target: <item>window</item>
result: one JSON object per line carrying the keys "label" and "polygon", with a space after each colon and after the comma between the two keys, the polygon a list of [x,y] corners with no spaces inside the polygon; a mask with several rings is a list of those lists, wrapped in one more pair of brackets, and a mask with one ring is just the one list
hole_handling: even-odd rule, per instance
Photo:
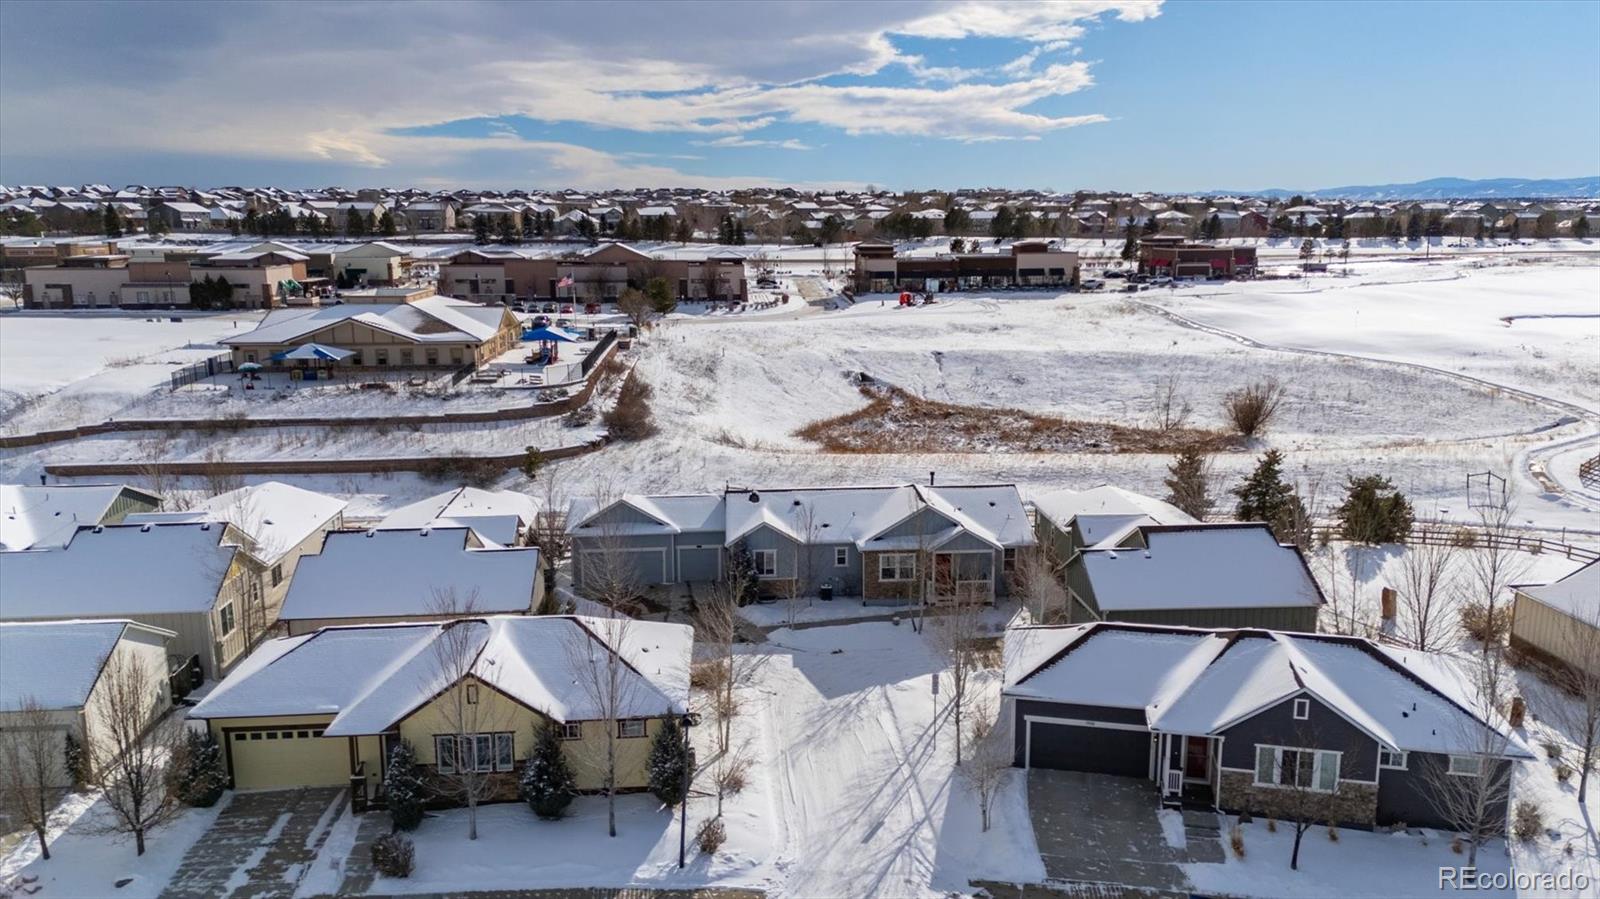
{"label": "window", "polygon": [[559,736],[561,740],[582,740],[582,726],[581,722],[568,722],[560,725],[560,731]]}
{"label": "window", "polygon": [[282,582],[282,563],[272,566],[271,573],[271,584],[274,588]]}
{"label": "window", "polygon": [[777,576],[777,551],[769,549],[755,550],[752,555],[756,575],[761,578],[773,578]]}
{"label": "window", "polygon": [[1451,755],[1449,759],[1448,774],[1475,777],[1482,775],[1482,758],[1475,756],[1459,756]]}
{"label": "window", "polygon": [[1341,753],[1308,749],[1257,745],[1255,784],[1259,786],[1296,786],[1322,792],[1333,792],[1337,786]]}
{"label": "window", "polygon": [[226,604],[219,610],[218,617],[219,629],[222,637],[226,637],[232,633],[236,625],[233,603]]}
{"label": "window", "polygon": [[435,760],[438,771],[442,773],[454,773],[456,769],[456,741],[454,735],[435,736]]}
{"label": "window", "polygon": [[646,736],[646,719],[625,719],[618,722],[618,737],[623,738],[641,738]]}
{"label": "window", "polygon": [[1017,552],[1015,548],[1008,548],[1003,550],[1003,571],[1008,572],[1014,571],[1016,566],[1016,554]]}
{"label": "window", "polygon": [[887,553],[879,556],[879,581],[909,581],[915,578],[916,561],[915,554],[909,553]]}
{"label": "window", "polygon": [[1309,717],[1309,699],[1300,698],[1294,700],[1293,709],[1293,718],[1296,720],[1307,720]]}
{"label": "window", "polygon": [[514,735],[508,732],[460,735],[435,735],[435,764],[440,773],[456,773],[460,771],[493,772],[509,772],[514,770]]}
{"label": "window", "polygon": [[835,567],[847,567],[848,563],[848,547],[836,547],[834,553],[834,563]]}
{"label": "window", "polygon": [[502,771],[511,771],[514,767],[514,756],[513,733],[496,733],[495,738],[495,769]]}
{"label": "window", "polygon": [[473,734],[471,738],[473,751],[471,756],[474,762],[474,769],[479,772],[491,772],[495,756],[494,748],[495,734]]}
{"label": "window", "polygon": [[477,704],[479,699],[479,693],[477,684],[467,684],[465,691],[467,704]]}
{"label": "window", "polygon": [[1379,756],[1379,768],[1404,770],[1408,768],[1408,760],[1407,753],[1403,751],[1397,752],[1392,752],[1388,750],[1380,749]]}

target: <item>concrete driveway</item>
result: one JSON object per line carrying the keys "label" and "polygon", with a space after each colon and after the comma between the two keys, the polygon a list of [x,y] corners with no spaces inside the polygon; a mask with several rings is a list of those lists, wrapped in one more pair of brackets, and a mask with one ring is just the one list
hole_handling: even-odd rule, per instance
{"label": "concrete driveway", "polygon": [[163,895],[163,899],[214,899],[225,895],[237,899],[270,899],[291,897],[322,846],[346,796],[342,787],[240,793],[224,808],[209,832],[188,850]]}
{"label": "concrete driveway", "polygon": [[1212,830],[1199,834],[1185,827],[1196,851],[1172,846],[1164,835],[1157,786],[1145,780],[1075,772],[1033,769],[1028,771],[1028,803],[1036,840],[1047,875],[1052,880],[1118,884],[1158,891],[1184,892],[1191,886],[1180,865],[1192,861],[1210,861],[1214,851],[1220,860],[1221,848],[1216,842],[1215,816],[1209,816]]}

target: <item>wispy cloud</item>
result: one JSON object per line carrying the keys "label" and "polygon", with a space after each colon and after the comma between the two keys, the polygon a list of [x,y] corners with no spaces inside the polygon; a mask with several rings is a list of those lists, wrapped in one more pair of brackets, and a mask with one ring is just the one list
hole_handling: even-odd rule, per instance
{"label": "wispy cloud", "polygon": [[692,141],[697,145],[702,146],[724,148],[754,148],[763,147],[790,150],[810,150],[816,148],[797,139],[764,139],[750,138],[737,135],[731,135],[708,141]]}

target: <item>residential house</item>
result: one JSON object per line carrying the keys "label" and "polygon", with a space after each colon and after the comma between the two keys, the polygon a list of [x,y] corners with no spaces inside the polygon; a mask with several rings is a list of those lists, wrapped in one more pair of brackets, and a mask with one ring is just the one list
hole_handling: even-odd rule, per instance
{"label": "residential house", "polygon": [[1013,485],[892,486],[762,490],[733,488],[721,494],[629,495],[602,505],[592,500],[576,501],[568,513],[568,531],[573,543],[573,584],[580,592],[595,582],[631,582],[633,586],[717,580],[724,576],[734,548],[748,554],[760,593],[814,595],[824,592],[875,602],[902,603],[926,597],[936,602],[958,595],[990,600],[1008,595],[1019,552],[1029,552],[1035,544],[1020,497]]}
{"label": "residential house", "polygon": [[399,529],[451,527],[469,527],[485,541],[504,546],[525,546],[530,544],[540,511],[540,502],[528,494],[510,490],[489,491],[467,485],[404,506],[386,515],[376,526],[380,529]]}
{"label": "residential house", "polygon": [[1068,597],[1068,622],[1108,620],[1210,627],[1268,627],[1280,630],[1315,632],[1324,598],[1299,548],[1279,543],[1267,525],[1259,523],[1217,524],[1135,525],[1110,546],[1103,543],[1082,549],[1065,564],[1064,576]]}
{"label": "residential house", "polygon": [[[274,356],[309,342],[350,350],[353,354],[343,364],[354,366],[395,367],[480,366],[518,344],[522,326],[509,310],[478,305],[433,295],[430,290],[395,290],[366,297],[346,293],[342,305],[273,310],[250,332],[219,341],[231,349],[235,365],[248,362],[271,363]],[[393,302],[362,302],[367,298]]]}
{"label": "residential house", "polygon": [[183,662],[195,656],[205,676],[218,677],[237,663],[274,623],[265,617],[264,568],[244,547],[248,538],[223,521],[196,523],[80,526],[63,548],[0,553],[0,621],[54,621],[90,618],[125,618],[176,633],[171,647]]}
{"label": "residential house", "polygon": [[132,513],[152,511],[160,507],[161,497],[126,485],[30,485],[0,484],[0,551],[59,548],[67,544],[80,526],[116,524]]}
{"label": "residential house", "polygon": [[400,220],[401,229],[410,232],[438,232],[456,230],[456,202],[448,200],[425,200],[407,204],[399,210],[397,216]]}
{"label": "residential house", "polygon": [[152,205],[147,214],[159,218],[170,232],[208,232],[212,227],[211,211],[206,207],[195,203],[180,201],[168,201]]}
{"label": "residential house", "polygon": [[[369,797],[381,795],[390,748],[403,739],[415,748],[417,761],[430,773],[449,772],[463,763],[499,776],[496,799],[516,800],[518,773],[534,743],[537,727],[557,727],[581,791],[597,791],[604,785],[607,728],[616,727],[616,787],[625,792],[647,789],[650,743],[665,719],[687,714],[692,629],[680,624],[567,616],[493,616],[438,623],[333,627],[269,642],[190,712],[190,717],[205,721],[223,748],[231,785],[237,789],[356,785]],[[619,704],[613,709],[597,702],[583,679],[620,670]],[[463,735],[463,722],[447,710],[458,690],[463,691],[480,729]],[[454,679],[443,662],[459,652],[470,653],[472,661],[465,678]]]}
{"label": "residential house", "polygon": [[1600,664],[1600,561],[1596,561],[1548,584],[1515,586],[1510,629],[1510,645],[1513,650],[1558,672],[1567,667],[1589,668]]}
{"label": "residential house", "polygon": [[1058,566],[1063,566],[1086,547],[1117,546],[1136,528],[1146,525],[1194,524],[1197,520],[1168,503],[1110,485],[1100,485],[1084,491],[1061,490],[1034,497],[1035,528],[1040,546],[1048,552]]}
{"label": "residential house", "polygon": [[408,250],[395,244],[384,241],[374,241],[340,249],[335,256],[335,267],[336,273],[345,275],[351,282],[378,285],[392,285],[402,283],[408,279],[412,261]]}
{"label": "residential house", "polygon": [[58,750],[47,759],[53,787],[72,788],[73,778],[66,765],[66,740],[69,735],[86,751],[87,761],[113,758],[116,744],[110,719],[110,697],[121,688],[136,684],[141,673],[150,679],[149,690],[143,693],[138,713],[145,728],[153,725],[173,704],[168,677],[168,653],[174,632],[128,620],[79,620],[73,621],[0,623],[0,732],[38,726],[40,722],[29,713],[37,711],[47,716],[46,728],[58,733]]}
{"label": "residential house", "polygon": [[1014,742],[1014,764],[1021,767],[1076,771],[1153,781],[1162,800],[1272,817],[1284,790],[1307,790],[1326,795],[1325,821],[1360,828],[1396,824],[1453,829],[1434,784],[1448,774],[1476,775],[1486,766],[1506,766],[1533,756],[1494,712],[1479,709],[1452,662],[1433,654],[1385,646],[1355,637],[1287,633],[1256,629],[1219,630],[1098,622],[1084,625],[1016,628],[1007,633],[1002,695]]}
{"label": "residential house", "polygon": [[537,547],[506,547],[483,540],[470,526],[450,526],[334,532],[326,536],[320,552],[302,557],[279,614],[290,635],[301,635],[329,625],[434,620],[461,615],[510,613],[531,615],[541,610],[545,595]]}

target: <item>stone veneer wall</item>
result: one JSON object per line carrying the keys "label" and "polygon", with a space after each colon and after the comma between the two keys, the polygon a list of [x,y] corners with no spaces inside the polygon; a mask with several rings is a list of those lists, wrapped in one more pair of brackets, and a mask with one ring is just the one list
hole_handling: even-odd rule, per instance
{"label": "stone veneer wall", "polygon": [[917,581],[897,581],[885,582],[879,580],[879,556],[885,554],[880,552],[864,552],[862,556],[863,562],[863,599],[890,599],[908,601],[916,597]]}
{"label": "stone veneer wall", "polygon": [[[1377,805],[1377,785],[1347,781],[1340,781],[1334,793],[1325,795],[1326,819],[1340,825],[1368,829],[1375,825]],[[1222,789],[1220,806],[1229,811],[1249,811],[1252,815],[1271,816],[1275,788],[1255,786],[1253,772],[1225,770],[1221,772]]]}

